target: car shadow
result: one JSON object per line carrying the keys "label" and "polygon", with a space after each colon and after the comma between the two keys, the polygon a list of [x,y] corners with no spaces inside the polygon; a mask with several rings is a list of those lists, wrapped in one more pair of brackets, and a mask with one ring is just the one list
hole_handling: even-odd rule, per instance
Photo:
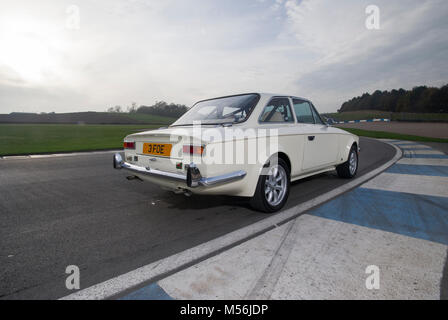
{"label": "car shadow", "polygon": [[249,198],[232,196],[210,195],[200,195],[194,194],[190,196],[186,196],[181,194],[176,194],[169,191],[165,191],[167,192],[160,195],[161,200],[168,204],[168,208],[172,209],[185,210],[203,210],[220,207],[226,210],[235,210],[240,208],[244,208],[256,212],[250,206],[249,202]]}
{"label": "car shadow", "polygon": [[[168,209],[187,210],[206,210],[218,208],[223,208],[222,212],[243,209],[258,214],[266,214],[253,209],[250,205],[250,197],[244,197],[217,195],[203,195],[193,194],[190,196],[186,196],[182,194],[176,194],[169,191],[158,193],[158,199],[166,204]],[[311,184],[321,183],[322,180],[326,181],[333,180],[340,180],[335,172],[327,172],[299,180],[291,183],[291,189],[290,198],[282,210],[290,208],[307,200],[309,200],[308,195],[314,194],[319,192],[320,188],[313,187],[313,189],[307,190],[302,190],[300,193],[301,197],[295,197],[296,193],[302,187]],[[297,199],[301,199],[298,203]]]}

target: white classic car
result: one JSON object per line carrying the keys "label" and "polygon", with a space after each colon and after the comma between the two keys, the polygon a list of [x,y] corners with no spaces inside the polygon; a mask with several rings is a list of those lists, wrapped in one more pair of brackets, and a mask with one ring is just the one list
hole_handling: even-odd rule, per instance
{"label": "white classic car", "polygon": [[222,97],[199,101],[187,112],[169,127],[132,134],[124,138],[124,158],[118,153],[114,154],[113,165],[115,169],[125,169],[133,173],[129,178],[137,178],[155,183],[163,188],[188,195],[192,193],[249,197],[252,207],[263,212],[275,212],[282,208],[287,200],[290,188],[290,182],[335,169],[341,178],[351,178],[355,176],[358,168],[359,137],[326,124],[309,100],[293,96],[258,93],[249,93]]}

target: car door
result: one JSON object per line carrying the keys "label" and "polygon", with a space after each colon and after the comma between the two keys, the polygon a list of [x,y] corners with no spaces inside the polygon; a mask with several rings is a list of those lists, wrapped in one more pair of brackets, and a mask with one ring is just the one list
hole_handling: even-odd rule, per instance
{"label": "car door", "polygon": [[[270,154],[278,151],[285,152],[290,159],[291,163],[291,177],[294,177],[300,174],[301,170],[301,166],[303,145],[303,135],[298,135],[298,129],[296,124],[289,97],[281,96],[275,96],[266,104],[258,119],[259,124],[263,127],[273,131],[269,131],[271,147],[277,142],[277,146],[270,150]],[[275,135],[277,135],[277,140],[276,142]]]}
{"label": "car door", "polygon": [[303,127],[304,141],[304,148],[302,166],[302,171],[305,172],[318,170],[332,165],[336,162],[339,148],[338,143],[338,138],[336,134],[332,133],[329,127],[324,124],[317,112],[309,101],[293,98],[294,111],[297,119],[298,125]]}

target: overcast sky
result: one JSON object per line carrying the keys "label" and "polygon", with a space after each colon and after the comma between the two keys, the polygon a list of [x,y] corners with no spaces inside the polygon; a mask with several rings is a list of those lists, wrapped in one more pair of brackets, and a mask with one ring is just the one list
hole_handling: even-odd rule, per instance
{"label": "overcast sky", "polygon": [[[448,0],[368,0],[215,0],[98,0],[94,1],[34,0],[0,0],[0,114],[14,111],[37,112],[103,111],[114,105],[128,106],[133,102],[149,105],[159,100],[190,105],[196,100],[235,93],[260,91],[291,94],[305,97],[314,101],[320,112],[336,111],[343,101],[366,92],[403,87],[409,89],[416,85],[440,86],[448,82]],[[366,29],[366,7],[373,4],[380,8],[380,30]]]}

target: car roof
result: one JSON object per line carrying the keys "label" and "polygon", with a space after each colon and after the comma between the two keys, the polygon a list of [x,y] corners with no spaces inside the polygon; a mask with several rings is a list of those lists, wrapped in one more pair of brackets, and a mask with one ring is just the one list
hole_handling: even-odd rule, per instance
{"label": "car roof", "polygon": [[284,96],[292,98],[295,98],[307,101],[311,101],[309,99],[293,95],[287,94],[275,93],[259,92],[257,93],[263,96],[270,97]]}
{"label": "car roof", "polygon": [[307,101],[311,102],[310,101],[310,100],[306,98],[301,97],[288,94],[271,93],[263,92],[247,92],[245,93],[238,93],[221,96],[210,98],[198,101],[196,103],[204,101],[211,100],[228,97],[235,96],[250,94],[257,94],[264,98],[279,97],[286,97],[295,98]]}

